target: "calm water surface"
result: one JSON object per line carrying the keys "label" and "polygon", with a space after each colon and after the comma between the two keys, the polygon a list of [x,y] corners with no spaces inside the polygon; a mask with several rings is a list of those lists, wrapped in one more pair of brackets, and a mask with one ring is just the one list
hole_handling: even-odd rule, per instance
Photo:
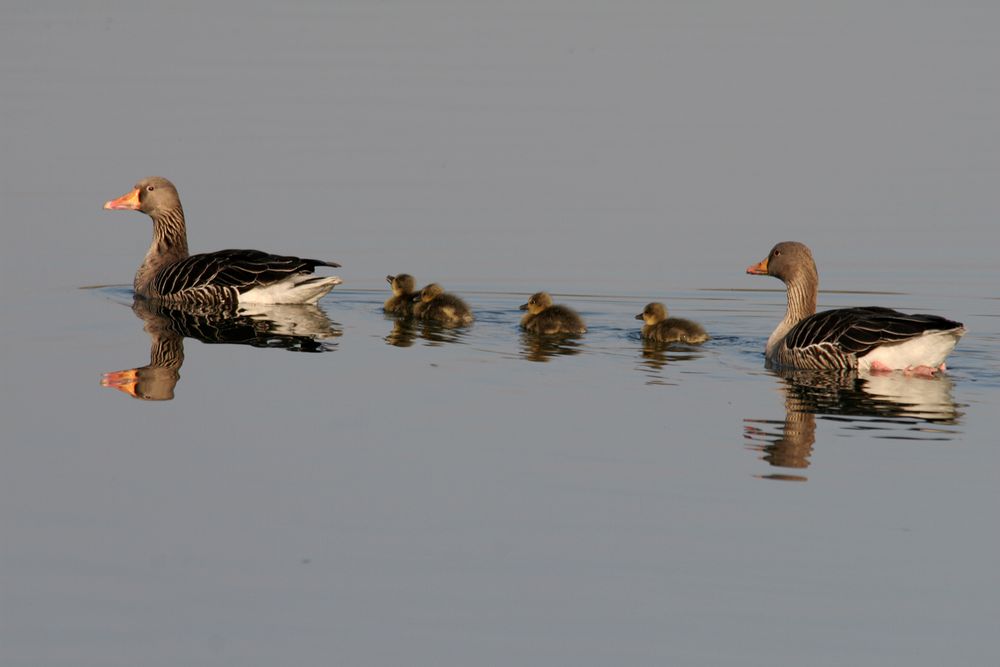
{"label": "calm water surface", "polygon": [[[782,3],[438,3],[239,4],[227,1],[166,6],[17,2],[0,9],[0,175],[5,237],[0,249],[3,464],[0,474],[0,664],[18,667],[141,665],[985,665],[998,660],[1000,456],[1000,319],[996,175],[1000,166],[997,9],[983,4],[846,3],[797,9]],[[148,219],[100,210],[101,203],[155,172],[178,184],[196,251],[243,246],[338,260],[345,283],[313,309],[271,309],[225,318],[172,313],[133,303],[128,283],[148,243]],[[820,262],[820,308],[875,304],[954,317],[969,329],[938,379],[774,373],[763,369],[762,346],[785,308],[779,281],[742,273],[783,238],[806,241]],[[465,330],[404,326],[381,313],[387,272],[440,281],[472,304],[478,320]],[[591,330],[577,339],[544,342],[519,332],[517,305],[541,288],[582,312]],[[703,324],[714,338],[702,347],[651,348],[640,341],[635,316],[650,299]]]}

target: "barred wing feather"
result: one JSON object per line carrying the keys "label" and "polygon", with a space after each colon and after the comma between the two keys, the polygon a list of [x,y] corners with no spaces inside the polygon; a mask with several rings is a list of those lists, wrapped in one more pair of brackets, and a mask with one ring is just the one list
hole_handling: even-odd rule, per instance
{"label": "barred wing feather", "polygon": [[931,331],[946,331],[959,328],[961,324],[936,315],[922,314],[905,314],[885,307],[861,307],[825,311],[805,318],[789,331],[784,341],[785,347],[792,352],[803,353],[809,348],[837,348],[843,354],[852,354],[859,358],[880,345],[898,343]]}
{"label": "barred wing feather", "polygon": [[292,275],[312,273],[317,266],[338,267],[336,263],[320,260],[276,255],[256,250],[228,249],[215,252],[193,255],[165,267],[158,272],[152,283],[154,289],[160,296],[169,296],[189,290],[195,290],[210,287],[234,289],[240,293],[253,288],[278,282]]}

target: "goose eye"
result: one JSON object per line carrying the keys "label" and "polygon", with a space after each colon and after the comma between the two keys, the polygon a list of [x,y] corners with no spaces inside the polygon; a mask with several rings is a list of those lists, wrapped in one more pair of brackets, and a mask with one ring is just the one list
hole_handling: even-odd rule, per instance
{"label": "goose eye", "polygon": [[147,191],[151,192],[155,189],[153,185],[147,185],[146,188]]}

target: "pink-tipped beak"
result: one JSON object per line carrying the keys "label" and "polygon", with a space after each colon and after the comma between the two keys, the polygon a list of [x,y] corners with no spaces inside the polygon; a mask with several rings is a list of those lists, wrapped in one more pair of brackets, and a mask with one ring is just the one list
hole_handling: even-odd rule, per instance
{"label": "pink-tipped beak", "polygon": [[113,210],[138,210],[140,206],[139,197],[139,189],[137,188],[116,199],[110,200],[104,204],[103,208]]}
{"label": "pink-tipped beak", "polygon": [[117,389],[134,397],[136,396],[136,387],[138,380],[138,369],[129,369],[127,370],[110,372],[102,374],[101,383],[101,387],[108,387]]}

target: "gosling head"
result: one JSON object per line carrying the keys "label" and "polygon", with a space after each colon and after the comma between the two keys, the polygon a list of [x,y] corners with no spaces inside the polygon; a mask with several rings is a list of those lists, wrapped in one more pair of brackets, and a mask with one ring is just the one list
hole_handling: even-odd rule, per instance
{"label": "gosling head", "polygon": [[402,273],[395,275],[387,275],[386,280],[391,286],[393,294],[397,296],[414,292],[415,290],[415,279],[409,274]]}
{"label": "gosling head", "polygon": [[521,310],[527,310],[530,314],[535,315],[543,311],[552,305],[552,300],[550,295],[545,292],[537,292],[530,297],[527,303],[523,304],[518,308]]}
{"label": "gosling head", "polygon": [[638,320],[643,320],[645,324],[652,326],[667,318],[668,311],[664,304],[657,302],[651,302],[645,306],[644,310],[634,318]]}
{"label": "gosling head", "polygon": [[413,299],[416,302],[430,302],[445,292],[440,284],[435,283],[431,283],[423,288]]}

